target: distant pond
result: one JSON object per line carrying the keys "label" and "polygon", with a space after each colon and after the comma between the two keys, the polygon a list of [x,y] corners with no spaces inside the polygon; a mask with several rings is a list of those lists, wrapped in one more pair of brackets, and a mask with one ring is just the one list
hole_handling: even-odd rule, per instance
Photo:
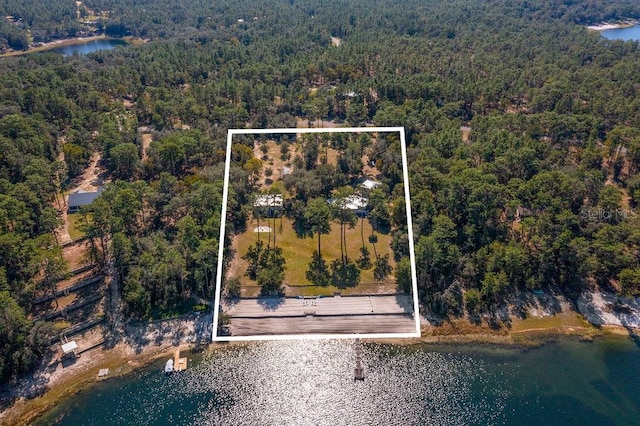
{"label": "distant pond", "polygon": [[630,27],[613,29],[602,31],[602,35],[606,38],[612,40],[622,40],[627,41],[631,40],[640,41],[640,24]]}
{"label": "distant pond", "polygon": [[94,40],[83,43],[59,47],[51,50],[51,51],[62,54],[64,56],[70,56],[76,53],[81,55],[85,55],[96,51],[113,49],[118,46],[126,45],[127,43],[121,40],[115,39],[100,39],[98,40]]}

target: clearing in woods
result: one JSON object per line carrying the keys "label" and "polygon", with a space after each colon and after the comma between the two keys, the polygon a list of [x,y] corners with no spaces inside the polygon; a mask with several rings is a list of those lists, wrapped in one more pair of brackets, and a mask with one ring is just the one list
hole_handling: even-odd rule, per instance
{"label": "clearing in woods", "polygon": [[[221,292],[222,272],[217,276],[216,305],[214,312],[214,340],[235,340],[308,337],[346,337],[358,335],[372,337],[417,337],[420,331],[417,309],[417,296],[412,272],[413,289],[408,295],[399,291],[392,271],[386,278],[376,280],[372,271],[377,256],[387,257],[392,270],[396,267],[391,241],[396,225],[388,229],[374,229],[368,218],[358,218],[354,227],[346,227],[345,247],[341,247],[341,233],[339,223],[332,219],[329,233],[321,236],[321,253],[328,266],[333,261],[340,261],[345,251],[351,263],[361,257],[361,247],[369,251],[371,267],[357,261],[360,277],[356,284],[313,285],[306,277],[306,272],[317,249],[317,237],[295,229],[293,219],[276,213],[276,217],[261,217],[259,221],[251,213],[243,232],[226,236],[226,224],[221,225],[221,242],[230,240],[233,254],[224,279],[237,278],[240,284],[240,298],[222,298]],[[303,133],[369,133],[372,138],[389,138],[391,142],[396,136],[385,136],[386,131],[400,133],[402,156],[401,170],[407,170],[403,128],[334,128],[260,129],[254,134],[296,134],[295,139],[288,137],[290,158],[282,160],[278,138],[263,140],[256,136],[253,154],[264,162],[254,184],[257,191],[279,193],[287,200],[293,200],[296,195],[286,190],[282,181],[284,167],[290,167],[294,157],[303,153]],[[259,238],[268,251],[274,245],[282,251],[285,262],[283,289],[285,295],[274,297],[261,296],[257,282],[248,277],[249,262],[245,256]],[[386,179],[365,153],[361,158],[363,165],[361,172],[348,178],[355,195],[367,200],[367,195],[361,184],[365,179],[380,181]],[[336,166],[340,152],[334,147],[321,146],[320,154],[327,153],[328,163]],[[389,210],[400,197],[387,187],[383,186]],[[229,130],[228,144],[232,144],[233,134],[253,135],[254,129]],[[405,191],[407,218],[405,229],[411,229],[408,191]],[[228,160],[224,185],[229,186],[229,164]],[[218,323],[219,317],[228,321],[224,327]],[[407,230],[410,247],[413,241],[412,233]]]}

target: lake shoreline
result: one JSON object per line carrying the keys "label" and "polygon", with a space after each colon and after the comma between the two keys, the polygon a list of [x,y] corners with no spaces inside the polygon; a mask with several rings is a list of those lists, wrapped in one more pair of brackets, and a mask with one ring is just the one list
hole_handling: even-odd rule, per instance
{"label": "lake shoreline", "polygon": [[605,22],[600,24],[587,26],[588,30],[599,32],[614,29],[619,29],[632,27],[636,25],[640,24],[640,19],[636,19],[634,20],[629,20],[612,23],[607,23]]}
{"label": "lake shoreline", "polygon": [[[200,352],[213,352],[225,347],[248,344],[246,342],[212,343],[204,341],[201,336],[196,336],[195,330],[206,321],[207,315],[196,316],[160,322],[151,326],[129,326],[127,340],[110,349],[94,349],[80,357],[77,367],[51,378],[42,394],[33,398],[19,397],[0,415],[0,425],[28,424],[48,412],[60,402],[93,386],[102,379],[96,378],[99,368],[110,368],[110,373],[106,380],[129,375],[163,358],[172,358],[175,346],[183,351]],[[507,347],[520,350],[527,350],[563,339],[577,339],[585,342],[604,338],[627,339],[640,329],[612,324],[592,325],[578,312],[564,309],[555,315],[541,316],[528,316],[522,319],[512,318],[509,326],[491,327],[484,321],[473,322],[466,318],[443,321],[436,325],[424,325],[421,338],[399,339],[362,339],[365,344],[412,346],[486,346]],[[188,324],[180,342],[176,344],[175,336],[163,336],[158,342],[157,337],[163,327],[176,327],[176,324]],[[16,391],[14,396],[18,396],[20,392]]]}
{"label": "lake shoreline", "polygon": [[41,44],[36,47],[31,47],[26,50],[20,51],[11,51],[0,54],[0,58],[15,57],[39,52],[43,52],[63,47],[77,45],[103,40],[108,41],[117,40],[132,45],[142,44],[147,42],[150,40],[131,37],[122,37],[124,38],[111,37],[104,34],[94,36],[70,38],[57,40]]}
{"label": "lake shoreline", "polygon": [[45,51],[60,47],[81,44],[93,41],[113,39],[103,34],[99,35],[86,37],[80,37],[57,40],[41,44],[35,47],[30,47],[26,50],[18,51],[12,51],[1,54],[0,57],[7,57],[20,56],[32,53]]}

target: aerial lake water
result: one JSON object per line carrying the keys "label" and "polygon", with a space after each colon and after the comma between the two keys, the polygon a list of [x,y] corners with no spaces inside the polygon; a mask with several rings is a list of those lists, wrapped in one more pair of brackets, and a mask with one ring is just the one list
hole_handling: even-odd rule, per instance
{"label": "aerial lake water", "polygon": [[602,34],[605,38],[614,40],[617,39],[626,41],[633,40],[640,41],[640,25],[636,25],[631,27],[613,29],[602,31]]}
{"label": "aerial lake water", "polygon": [[576,424],[637,424],[640,414],[640,348],[630,340],[617,338],[584,342],[564,340],[527,350],[481,345],[446,346],[438,345],[399,346],[367,343],[363,345],[366,380],[353,380],[354,356],[353,342],[348,340],[312,340],[261,342],[223,347],[206,356],[193,355],[189,371],[167,375],[163,373],[164,359],[129,376],[101,382],[73,396],[35,423],[39,425],[345,425],[399,425]]}
{"label": "aerial lake water", "polygon": [[69,45],[53,49],[51,51],[62,54],[64,56],[70,56],[76,53],[84,55],[101,50],[108,50],[123,45],[127,45],[125,41],[114,39],[99,39],[77,44]]}

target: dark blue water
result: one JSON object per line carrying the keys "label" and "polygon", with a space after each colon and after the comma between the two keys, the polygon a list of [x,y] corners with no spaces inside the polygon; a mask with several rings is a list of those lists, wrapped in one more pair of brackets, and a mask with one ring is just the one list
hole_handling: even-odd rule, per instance
{"label": "dark blue water", "polygon": [[608,39],[615,39],[627,41],[632,40],[640,41],[640,25],[636,25],[631,27],[617,29],[613,29],[602,31],[603,36]]}
{"label": "dark blue water", "polygon": [[188,371],[167,376],[162,373],[165,359],[128,377],[108,380],[74,396],[34,424],[41,425],[306,425],[478,425],[503,424],[578,425],[627,425],[640,423],[640,349],[630,341],[619,339],[592,342],[562,341],[526,351],[492,346],[434,346],[426,345],[406,347],[364,344],[366,381],[353,381],[354,354],[352,341],[286,341],[227,346],[193,362]]}
{"label": "dark blue water", "polygon": [[101,50],[108,50],[123,45],[127,44],[121,40],[103,39],[95,40],[84,43],[65,46],[51,50],[54,52],[60,53],[64,56],[70,56],[76,53],[84,55]]}

